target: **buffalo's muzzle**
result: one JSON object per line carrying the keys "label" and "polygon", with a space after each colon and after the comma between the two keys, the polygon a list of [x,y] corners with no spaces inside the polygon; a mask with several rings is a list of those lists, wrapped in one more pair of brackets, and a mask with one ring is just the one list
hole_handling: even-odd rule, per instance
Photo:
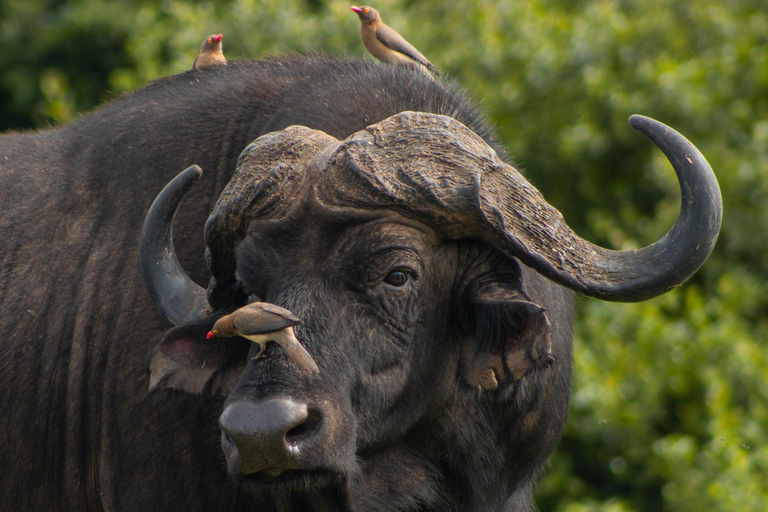
{"label": "buffalo's muzzle", "polygon": [[312,448],[323,442],[326,430],[323,423],[323,416],[321,412],[302,403],[298,403],[288,398],[271,398],[257,402],[236,402],[226,407],[219,420],[222,433],[222,447],[227,459],[229,472],[234,476],[247,475],[260,472],[275,476],[286,470],[299,469],[313,469],[307,460]]}

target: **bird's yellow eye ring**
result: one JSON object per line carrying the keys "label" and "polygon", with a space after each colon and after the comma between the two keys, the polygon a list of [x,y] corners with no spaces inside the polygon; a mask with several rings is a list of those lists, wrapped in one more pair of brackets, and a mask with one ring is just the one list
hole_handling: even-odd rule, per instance
{"label": "bird's yellow eye ring", "polygon": [[207,41],[208,43],[212,43],[212,41],[213,43],[212,38],[208,38]]}
{"label": "bird's yellow eye ring", "polygon": [[215,336],[216,336],[220,333],[219,332],[218,330],[214,330],[212,331]]}
{"label": "bird's yellow eye ring", "polygon": [[365,13],[369,13],[369,8],[365,8],[364,11]]}

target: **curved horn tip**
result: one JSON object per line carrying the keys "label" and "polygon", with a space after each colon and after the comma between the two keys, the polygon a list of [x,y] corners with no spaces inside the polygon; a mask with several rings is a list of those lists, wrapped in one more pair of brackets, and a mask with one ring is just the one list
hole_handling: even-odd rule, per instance
{"label": "curved horn tip", "polygon": [[663,147],[658,145],[663,142],[658,137],[662,136],[667,138],[667,144],[671,144],[674,149],[682,149],[681,144],[686,146],[690,145],[697,152],[696,147],[681,134],[669,126],[659,121],[649,117],[637,114],[633,114],[628,119],[628,124],[634,129],[650,140],[664,151]]}
{"label": "curved horn tip", "polygon": [[628,124],[636,130],[640,131],[643,127],[655,124],[664,124],[652,118],[643,115],[637,114],[632,114],[628,119]]}
{"label": "curved horn tip", "polygon": [[661,122],[649,117],[637,114],[633,114],[628,119],[628,123],[632,128],[653,141],[655,136],[660,135],[667,135],[671,133],[675,135],[687,143],[689,143],[689,141],[675,130]]}
{"label": "curved horn tip", "polygon": [[183,171],[182,172],[181,174],[193,174],[195,175],[191,178],[195,181],[201,177],[203,173],[201,167],[196,164],[193,164]]}

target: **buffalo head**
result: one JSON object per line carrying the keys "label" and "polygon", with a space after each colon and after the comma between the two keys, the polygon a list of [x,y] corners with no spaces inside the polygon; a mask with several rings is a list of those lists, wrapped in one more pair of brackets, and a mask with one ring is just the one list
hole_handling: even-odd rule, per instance
{"label": "buffalo head", "polygon": [[[340,141],[320,131],[296,126],[262,136],[244,149],[233,177],[221,195],[204,228],[211,282],[206,291],[187,278],[174,254],[170,225],[177,205],[201,171],[195,167],[182,173],[158,196],[146,219],[141,255],[146,283],[162,315],[177,326],[166,334],[152,360],[151,387],[173,387],[192,392],[220,389],[228,396],[219,423],[229,472],[238,480],[276,492],[334,486],[347,490],[347,500],[365,510],[395,508],[398,499],[432,508],[449,499],[461,509],[500,507],[509,496],[528,488],[555,445],[565,421],[570,383],[571,296],[566,288],[609,301],[645,301],[680,285],[706,260],[716,240],[722,215],[718,183],[701,153],[678,133],[651,119],[633,116],[629,123],[653,141],[671,160],[683,189],[681,215],[672,230],[658,242],[639,250],[611,251],[578,238],[557,211],[514,168],[503,162],[483,140],[453,118],[405,111]],[[278,349],[267,347],[267,357],[253,361],[244,354],[258,350],[243,340],[205,340],[205,333],[220,315],[258,299],[286,307],[304,321],[295,333],[320,367],[318,376],[303,376]]]}

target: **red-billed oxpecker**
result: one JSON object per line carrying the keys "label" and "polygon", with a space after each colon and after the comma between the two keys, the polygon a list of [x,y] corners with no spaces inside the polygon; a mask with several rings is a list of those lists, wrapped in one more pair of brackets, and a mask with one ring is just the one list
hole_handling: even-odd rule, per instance
{"label": "red-billed oxpecker", "polygon": [[257,360],[264,352],[267,342],[274,340],[283,348],[291,361],[303,372],[308,375],[319,373],[319,369],[310,355],[297,339],[292,328],[302,322],[289,311],[273,304],[261,302],[254,302],[218,319],[206,337],[209,339],[215,336],[222,337],[229,337],[238,336],[251,340],[260,346],[259,353],[252,359]]}
{"label": "red-billed oxpecker", "polygon": [[214,65],[227,63],[226,59],[223,54],[222,47],[222,42],[223,34],[214,35],[209,35],[203,42],[201,46],[200,52],[193,62],[193,69]]}
{"label": "red-billed oxpecker", "polygon": [[350,6],[351,10],[357,13],[361,23],[360,32],[363,43],[370,53],[376,58],[386,63],[410,65],[421,69],[425,68],[439,75],[440,71],[416,49],[410,44],[397,32],[382,22],[377,10],[369,6]]}

